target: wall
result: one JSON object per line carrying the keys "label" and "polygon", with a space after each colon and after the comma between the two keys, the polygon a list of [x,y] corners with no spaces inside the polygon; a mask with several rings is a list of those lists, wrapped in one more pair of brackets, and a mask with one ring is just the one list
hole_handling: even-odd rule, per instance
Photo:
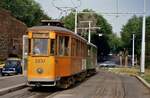
{"label": "wall", "polygon": [[27,28],[27,26],[22,22],[13,17],[9,11],[5,10],[0,8],[0,60],[3,60],[7,58],[10,53],[12,53],[12,50],[16,50],[16,53],[21,56],[22,52],[22,35],[26,34]]}

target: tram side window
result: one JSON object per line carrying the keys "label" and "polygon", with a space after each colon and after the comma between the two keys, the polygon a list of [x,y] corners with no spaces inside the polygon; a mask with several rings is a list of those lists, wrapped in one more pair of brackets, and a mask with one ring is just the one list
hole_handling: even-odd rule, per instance
{"label": "tram side window", "polygon": [[76,49],[77,47],[76,52],[78,57],[80,55],[79,51],[80,53],[80,43],[78,39],[77,41],[77,45]]}
{"label": "tram side window", "polygon": [[31,52],[31,39],[28,39],[28,54],[32,53]]}
{"label": "tram side window", "polygon": [[50,48],[50,54],[53,55],[55,54],[55,40],[53,39],[51,39]]}
{"label": "tram side window", "polygon": [[71,43],[72,41],[71,46],[71,56],[74,56],[75,48],[75,39],[73,37],[72,39]]}
{"label": "tram side window", "polygon": [[88,56],[92,55],[91,54],[91,48],[92,47],[88,46]]}
{"label": "tram side window", "polygon": [[69,54],[69,37],[67,36],[59,36],[59,43],[58,52],[60,56],[68,56]]}
{"label": "tram side window", "polygon": [[59,36],[59,44],[58,51],[59,55],[62,55],[63,57],[64,53],[64,40],[63,36]]}
{"label": "tram side window", "polygon": [[64,49],[65,47],[64,51],[65,49],[64,53],[65,51],[65,56],[69,56],[69,37],[67,36],[65,36],[65,46]]}

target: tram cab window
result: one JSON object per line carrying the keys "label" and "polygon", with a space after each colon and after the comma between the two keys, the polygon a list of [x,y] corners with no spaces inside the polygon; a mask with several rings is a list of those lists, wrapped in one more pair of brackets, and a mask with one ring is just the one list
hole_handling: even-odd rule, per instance
{"label": "tram cab window", "polygon": [[33,43],[32,54],[35,55],[48,55],[48,39],[33,39]]}
{"label": "tram cab window", "polygon": [[58,49],[58,55],[63,56],[69,56],[69,36],[59,36],[59,40]]}

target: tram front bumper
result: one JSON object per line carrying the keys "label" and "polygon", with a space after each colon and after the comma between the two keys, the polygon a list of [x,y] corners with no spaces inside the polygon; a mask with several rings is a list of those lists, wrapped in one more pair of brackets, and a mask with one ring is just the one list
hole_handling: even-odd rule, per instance
{"label": "tram front bumper", "polygon": [[29,86],[38,86],[36,87],[43,86],[56,86],[57,79],[53,79],[43,78],[35,78],[33,79],[28,79],[27,84]]}

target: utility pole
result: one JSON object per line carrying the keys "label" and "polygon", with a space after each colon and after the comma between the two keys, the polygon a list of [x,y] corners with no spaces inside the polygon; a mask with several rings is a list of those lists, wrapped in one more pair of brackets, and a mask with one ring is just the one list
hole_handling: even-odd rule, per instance
{"label": "utility pole", "polygon": [[144,11],[143,18],[142,31],[142,41],[141,45],[142,43],[141,52],[141,67],[140,72],[143,73],[145,72],[145,35],[146,21],[146,15],[145,17],[146,11],[146,0],[144,0]]}
{"label": "utility pole", "polygon": [[100,27],[91,27],[91,25],[92,21],[81,21],[79,22],[84,23],[88,22],[89,27],[87,28],[77,28],[80,29],[88,29],[88,41],[90,44],[91,40],[91,29],[100,29]]}
{"label": "utility pole", "polygon": [[134,52],[135,48],[134,50],[135,46],[135,34],[133,34],[132,41],[132,65],[134,68],[134,61],[135,55],[134,57]]}
{"label": "utility pole", "polygon": [[77,17],[78,13],[76,8],[75,12],[76,10],[75,15],[75,31],[74,31],[76,35],[77,33]]}
{"label": "utility pole", "polygon": [[90,44],[91,40],[91,23],[92,21],[79,21],[82,23],[87,23],[88,22],[89,27],[88,28],[88,41]]}
{"label": "utility pole", "polygon": [[89,21],[89,27],[88,40],[89,44],[91,41],[91,22],[93,21]]}

